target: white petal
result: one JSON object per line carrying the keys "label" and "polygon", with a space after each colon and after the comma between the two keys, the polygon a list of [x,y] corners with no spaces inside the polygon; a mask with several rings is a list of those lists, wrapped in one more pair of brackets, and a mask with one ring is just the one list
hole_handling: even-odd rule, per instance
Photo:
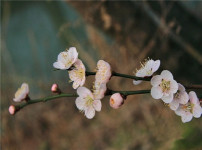
{"label": "white petal", "polygon": [[60,62],[65,63],[68,57],[68,55],[67,51],[62,51],[64,52],[60,52],[58,56],[58,60],[56,61]]}
{"label": "white petal", "polygon": [[163,70],[161,73],[162,78],[165,79],[169,80],[173,80],[173,76],[171,72],[167,70]]}
{"label": "white petal", "polygon": [[77,97],[75,103],[78,109],[80,110],[84,110],[85,108],[85,100],[79,97]]}
{"label": "white petal", "polygon": [[162,79],[163,78],[159,75],[155,75],[157,76],[153,76],[151,80],[151,85],[155,87],[156,87],[161,83]]}
{"label": "white petal", "polygon": [[173,99],[173,94],[169,94],[168,96],[163,96],[162,99],[165,103],[171,103]]}
{"label": "white petal", "polygon": [[186,93],[188,92],[181,92],[180,95],[179,102],[182,104],[186,104],[188,102],[189,98],[188,94]]}
{"label": "white petal", "polygon": [[202,110],[201,106],[196,104],[193,108],[193,116],[196,118],[200,118],[201,114],[202,114]]}
{"label": "white petal", "polygon": [[185,88],[182,84],[178,83],[178,90],[182,92],[186,91],[185,90]]}
{"label": "white petal", "polygon": [[178,84],[175,80],[171,80],[170,83],[170,93],[176,93],[178,89]]}
{"label": "white petal", "polygon": [[95,115],[95,109],[92,107],[88,107],[85,111],[85,115],[88,119],[92,119]]}
{"label": "white petal", "polygon": [[177,110],[179,106],[179,102],[175,100],[173,100],[169,105],[172,111],[173,110]]}
{"label": "white petal", "polygon": [[68,71],[70,80],[74,81],[78,79],[77,78],[75,70],[70,70],[72,71]]}
{"label": "white petal", "polygon": [[142,81],[143,80],[133,80],[133,84],[136,85],[140,84]]}
{"label": "white petal", "polygon": [[101,111],[101,107],[102,105],[100,100],[94,100],[93,105],[94,109],[97,111]]}
{"label": "white petal", "polygon": [[68,51],[69,58],[72,60],[72,63],[75,63],[78,58],[78,53],[75,47],[70,47]]}
{"label": "white petal", "polygon": [[79,87],[80,83],[80,79],[76,79],[78,80],[74,81],[73,86],[74,89],[77,89]]}
{"label": "white petal", "polygon": [[160,65],[160,60],[156,60],[156,62],[155,60],[152,68],[153,73],[157,71],[159,69]]}
{"label": "white petal", "polygon": [[200,104],[199,101],[199,100],[195,92],[194,91],[190,91],[189,94],[190,102],[193,104]]}
{"label": "white petal", "polygon": [[79,97],[84,97],[84,98],[89,95],[92,99],[93,97],[92,93],[88,88],[84,87],[79,87],[77,90],[77,95],[78,93]]}
{"label": "white petal", "polygon": [[184,112],[181,108],[181,104],[176,111],[175,109],[175,111],[176,115],[181,116],[185,113]]}
{"label": "white petal", "polygon": [[155,99],[160,99],[163,95],[161,88],[159,86],[157,87],[152,87],[151,92],[151,96]]}
{"label": "white petal", "polygon": [[65,69],[65,66],[60,62],[54,62],[53,65],[54,68],[61,69]]}
{"label": "white petal", "polygon": [[185,123],[191,121],[193,117],[191,113],[190,112],[186,112],[185,114],[181,116],[181,119],[183,123]]}

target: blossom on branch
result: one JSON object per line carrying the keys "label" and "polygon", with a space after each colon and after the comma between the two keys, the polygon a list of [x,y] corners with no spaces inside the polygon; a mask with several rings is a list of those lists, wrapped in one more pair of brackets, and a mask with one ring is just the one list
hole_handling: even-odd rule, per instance
{"label": "blossom on branch", "polygon": [[95,100],[93,95],[91,91],[85,87],[79,87],[77,90],[77,95],[78,93],[79,97],[77,97],[76,102],[75,101],[77,107],[79,110],[84,112],[86,117],[89,119],[92,119],[95,115],[95,111],[101,111],[101,101],[99,100]]}
{"label": "blossom on branch", "polygon": [[[151,59],[147,60],[143,63],[141,63],[141,67],[140,69],[136,71],[135,76],[140,77],[148,77],[153,75],[153,73],[157,71],[160,66],[160,60],[157,60],[155,61]],[[140,84],[142,81],[143,80],[133,80],[133,84],[136,85]]]}
{"label": "blossom on branch", "polygon": [[104,83],[100,83],[96,81],[95,82],[93,88],[93,93],[95,100],[102,100],[100,99],[104,98],[107,88],[106,84]]}
{"label": "blossom on branch", "polygon": [[184,104],[180,104],[179,108],[176,110],[175,111],[176,114],[182,117],[181,118],[181,119],[183,123],[185,123],[191,121],[193,117],[197,118],[201,118],[200,117],[202,113],[202,107],[201,109],[200,103],[198,97],[197,97],[195,92],[191,91],[190,93],[189,91],[189,98],[190,98],[188,103]]}
{"label": "blossom on branch", "polygon": [[100,84],[104,83],[106,84],[110,79],[112,74],[110,65],[108,64],[110,63],[108,63],[103,60],[99,60],[97,64],[97,69],[95,77],[96,82],[100,83]]}
{"label": "blossom on branch", "polygon": [[173,78],[173,76],[170,71],[166,70],[165,70],[161,72],[161,75],[157,75],[153,77],[152,76],[151,83],[152,86],[151,91],[151,96],[155,99],[161,99],[166,103],[171,103],[173,99],[173,95],[177,92],[178,88],[178,84],[177,83]]}
{"label": "blossom on branch", "polygon": [[113,94],[110,98],[110,101],[109,102],[111,107],[115,109],[121,108],[120,107],[122,104],[123,106],[124,100],[123,96],[119,93],[117,93]]}
{"label": "blossom on branch", "polygon": [[15,94],[15,99],[14,97],[13,101],[18,102],[20,102],[24,100],[28,97],[29,91],[29,87],[27,83],[23,83],[20,88],[19,88]]}
{"label": "blossom on branch", "polygon": [[70,68],[76,61],[78,58],[78,53],[75,47],[70,47],[69,50],[64,51],[59,54],[58,57],[57,61],[54,64],[53,62],[53,67],[59,69],[65,70]]}
{"label": "blossom on branch", "polygon": [[181,104],[186,104],[188,102],[189,98],[189,96],[185,90],[184,86],[179,83],[178,84],[178,90],[174,95],[173,101],[169,104],[169,105],[172,110],[174,110],[178,109],[180,103]]}
{"label": "blossom on branch", "polygon": [[73,88],[76,89],[80,86],[83,86],[85,82],[86,78],[85,76],[85,72],[86,70],[84,65],[80,59],[76,59],[78,60],[74,63],[74,67],[76,67],[72,70],[67,72],[69,72],[69,76],[72,82],[73,81],[74,81],[73,84]]}

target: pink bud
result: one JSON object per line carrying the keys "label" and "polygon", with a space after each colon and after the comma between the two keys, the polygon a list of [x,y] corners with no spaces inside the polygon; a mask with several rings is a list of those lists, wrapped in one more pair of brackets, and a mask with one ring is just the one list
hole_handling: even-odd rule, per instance
{"label": "pink bud", "polygon": [[110,98],[110,106],[115,109],[118,109],[122,104],[123,106],[124,100],[120,93],[117,93],[113,94]]}
{"label": "pink bud", "polygon": [[16,110],[14,105],[10,105],[9,108],[9,112],[12,116],[13,115],[15,114],[15,110]]}
{"label": "pink bud", "polygon": [[59,92],[59,88],[57,84],[53,84],[51,88],[51,91],[54,93],[58,93]]}

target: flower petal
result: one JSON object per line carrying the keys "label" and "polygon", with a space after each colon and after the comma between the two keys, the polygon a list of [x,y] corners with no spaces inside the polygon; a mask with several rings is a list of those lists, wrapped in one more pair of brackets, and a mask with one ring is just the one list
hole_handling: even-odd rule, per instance
{"label": "flower petal", "polygon": [[78,53],[75,47],[70,47],[68,51],[68,55],[71,60],[72,60],[72,64],[76,62],[78,58]]}
{"label": "flower petal", "polygon": [[75,103],[78,109],[80,110],[84,110],[85,108],[85,100],[79,97],[77,97]]}
{"label": "flower petal", "polygon": [[97,111],[101,111],[101,109],[102,105],[100,100],[94,100],[93,105],[94,109]]}
{"label": "flower petal", "polygon": [[186,104],[188,102],[189,98],[188,94],[186,93],[188,92],[183,91],[185,92],[181,92],[180,94],[179,101],[181,104]]}
{"label": "flower petal", "polygon": [[136,85],[140,84],[142,81],[143,80],[133,80],[133,84]]}
{"label": "flower petal", "polygon": [[92,107],[88,107],[85,111],[85,115],[88,119],[92,119],[95,115],[95,109]]}
{"label": "flower petal", "polygon": [[200,104],[199,100],[195,92],[194,91],[190,91],[189,94],[190,102],[193,104]]}
{"label": "flower petal", "polygon": [[169,80],[173,80],[173,76],[171,72],[167,70],[163,70],[161,73],[162,78],[165,79]]}
{"label": "flower petal", "polygon": [[168,96],[163,96],[162,99],[165,103],[171,103],[173,99],[173,94],[169,94]]}
{"label": "flower petal", "polygon": [[163,78],[159,75],[155,75],[157,76],[153,76],[151,80],[151,85],[155,87],[156,87],[161,83],[162,79]]}
{"label": "flower petal", "polygon": [[185,90],[185,88],[182,84],[178,83],[178,90],[182,92],[186,91]]}
{"label": "flower petal", "polygon": [[179,106],[179,102],[175,100],[173,100],[169,105],[172,111],[173,110],[177,110]]}
{"label": "flower petal", "polygon": [[73,88],[76,89],[79,87],[80,83],[80,79],[78,79],[74,81],[73,84]]}
{"label": "flower petal", "polygon": [[193,116],[190,112],[185,112],[185,114],[181,116],[181,119],[183,123],[184,123],[188,122],[192,120]]}
{"label": "flower petal", "polygon": [[151,96],[155,99],[160,99],[163,95],[161,88],[159,86],[157,87],[152,87],[151,90]]}
{"label": "flower petal", "polygon": [[170,83],[170,93],[176,93],[178,89],[178,84],[175,80],[171,80]]}
{"label": "flower petal", "polygon": [[153,73],[157,71],[159,69],[160,65],[160,60],[156,60],[156,62],[155,60],[152,68]]}
{"label": "flower petal", "polygon": [[54,68],[61,69],[65,69],[64,63],[63,65],[61,62],[54,62],[53,65]]}
{"label": "flower petal", "polygon": [[77,90],[77,95],[78,93],[79,97],[84,97],[84,98],[89,95],[92,99],[93,97],[92,93],[88,88],[84,87],[79,87]]}
{"label": "flower petal", "polygon": [[200,117],[202,113],[202,109],[200,105],[195,104],[195,106],[193,108],[193,116],[196,118],[200,118]]}

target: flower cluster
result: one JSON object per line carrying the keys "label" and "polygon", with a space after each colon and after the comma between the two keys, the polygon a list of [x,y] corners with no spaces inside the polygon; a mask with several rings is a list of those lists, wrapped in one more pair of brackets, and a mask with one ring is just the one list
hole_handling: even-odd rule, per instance
{"label": "flower cluster", "polygon": [[160,75],[153,76],[151,80],[151,84],[152,86],[151,90],[151,94],[154,99],[162,99],[163,102],[169,104],[170,109],[174,111],[177,115],[181,116],[182,122],[187,122],[191,121],[192,117],[198,118],[200,117],[202,113],[202,109],[200,105],[199,100],[196,95],[196,93],[192,91],[190,93],[189,91],[189,96],[185,90],[184,86],[179,83],[176,82],[173,78],[173,76],[171,72],[167,70],[163,70]]}

